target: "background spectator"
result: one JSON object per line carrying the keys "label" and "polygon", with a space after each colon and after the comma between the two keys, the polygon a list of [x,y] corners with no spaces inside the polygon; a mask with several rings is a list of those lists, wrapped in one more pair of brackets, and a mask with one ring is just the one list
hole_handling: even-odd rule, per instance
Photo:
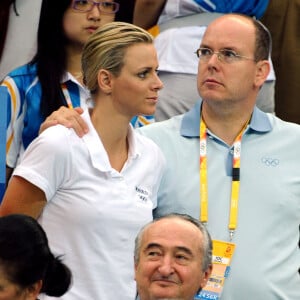
{"label": "background spectator", "polygon": [[36,300],[38,295],[41,293],[54,297],[60,297],[67,291],[71,283],[71,273],[67,266],[63,264],[60,257],[55,257],[50,250],[45,232],[35,219],[24,215],[11,215],[0,218],[0,279],[1,285],[0,294],[0,298],[4,300],[21,299],[32,300]]}

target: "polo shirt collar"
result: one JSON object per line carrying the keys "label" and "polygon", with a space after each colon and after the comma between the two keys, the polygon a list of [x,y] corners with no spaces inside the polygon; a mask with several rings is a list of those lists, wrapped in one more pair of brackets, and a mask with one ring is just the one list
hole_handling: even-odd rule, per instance
{"label": "polo shirt collar", "polygon": [[80,86],[83,90],[88,91],[87,88],[82,85],[70,72],[64,72],[64,74],[63,74],[60,82],[62,83],[66,83],[66,82],[70,81],[74,83],[78,86]]}
{"label": "polo shirt collar", "polygon": [[143,149],[140,149],[139,144],[137,140],[137,136],[133,127],[132,124],[129,124],[128,133],[128,140],[129,146],[128,159],[134,159],[140,156],[141,154],[141,150]]}
{"label": "polo shirt collar", "polygon": [[[180,129],[180,135],[187,137],[199,137],[200,116],[200,112],[202,103],[202,100],[199,100],[194,106],[193,108],[183,115],[183,117]],[[255,106],[253,112],[249,127],[250,128],[249,132],[253,131],[258,132],[264,133],[268,132],[272,130],[272,126],[268,117],[268,115]]]}
{"label": "polo shirt collar", "polygon": [[78,82],[72,74],[68,72],[64,72],[64,73],[61,79],[61,83],[66,83],[68,81],[72,81],[78,83]]}
{"label": "polo shirt collar", "polygon": [[[94,127],[91,120],[88,110],[87,109],[83,112],[82,116],[85,121],[88,125],[90,131],[82,137],[87,146],[91,159],[93,166],[103,172],[109,172],[112,170],[108,158],[106,151],[99,136]],[[131,124],[129,124],[128,131],[128,139],[129,147],[128,160],[137,158],[141,152],[138,146],[137,138],[133,128]]]}

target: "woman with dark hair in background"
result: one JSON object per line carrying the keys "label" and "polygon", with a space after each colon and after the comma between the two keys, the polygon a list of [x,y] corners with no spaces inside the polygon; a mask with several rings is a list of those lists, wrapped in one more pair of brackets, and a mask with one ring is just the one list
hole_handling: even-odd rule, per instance
{"label": "woman with dark hair in background", "polygon": [[135,0],[118,0],[119,5],[120,3],[120,8],[116,15],[116,16],[115,20],[118,21],[130,23],[134,22],[133,21],[133,15],[135,3]]}
{"label": "woman with dark hair in background", "polygon": [[43,0],[42,4],[39,24],[36,55],[31,62],[10,72],[1,85],[7,86],[8,100],[7,150],[6,164],[7,168],[7,181],[20,159],[24,151],[32,140],[38,135],[40,125],[48,115],[62,106],[74,107],[82,112],[79,107],[86,108],[86,101],[89,97],[89,93],[82,83],[81,66],[81,56],[84,43],[92,33],[104,24],[114,21],[115,15],[119,8],[119,4],[110,0],[96,4],[91,1],[84,2],[76,0]]}
{"label": "woman with dark hair in background", "polygon": [[0,299],[5,300],[35,300],[40,293],[55,297],[60,297],[67,291],[71,283],[71,271],[61,261],[60,257],[55,257],[50,250],[45,232],[35,219],[29,216],[21,215],[11,215],[0,218]]}

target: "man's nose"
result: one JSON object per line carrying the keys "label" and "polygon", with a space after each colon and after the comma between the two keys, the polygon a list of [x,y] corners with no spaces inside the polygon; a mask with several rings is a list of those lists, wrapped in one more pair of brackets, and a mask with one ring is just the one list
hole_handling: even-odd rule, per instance
{"label": "man's nose", "polygon": [[173,260],[170,256],[164,256],[161,261],[161,263],[159,269],[158,269],[161,275],[165,276],[169,276],[169,275],[174,273]]}

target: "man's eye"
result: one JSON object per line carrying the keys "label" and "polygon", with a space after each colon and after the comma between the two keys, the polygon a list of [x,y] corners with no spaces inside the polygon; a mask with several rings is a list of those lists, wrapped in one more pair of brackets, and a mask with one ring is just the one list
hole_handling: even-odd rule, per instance
{"label": "man's eye", "polygon": [[146,257],[150,260],[151,260],[155,261],[160,259],[161,257],[161,253],[158,251],[150,251],[146,253]]}
{"label": "man's eye", "polygon": [[210,49],[203,48],[202,50],[201,48],[200,54],[204,56],[210,56],[212,52]]}
{"label": "man's eye", "polygon": [[190,259],[188,256],[179,254],[177,255],[176,256],[176,260],[178,264],[183,265],[187,265],[189,263]]}
{"label": "man's eye", "polygon": [[187,260],[188,258],[184,255],[176,255],[176,258],[179,260]]}
{"label": "man's eye", "polygon": [[237,56],[237,55],[234,51],[230,50],[222,50],[222,52],[220,51],[222,53],[224,57],[233,58]]}

